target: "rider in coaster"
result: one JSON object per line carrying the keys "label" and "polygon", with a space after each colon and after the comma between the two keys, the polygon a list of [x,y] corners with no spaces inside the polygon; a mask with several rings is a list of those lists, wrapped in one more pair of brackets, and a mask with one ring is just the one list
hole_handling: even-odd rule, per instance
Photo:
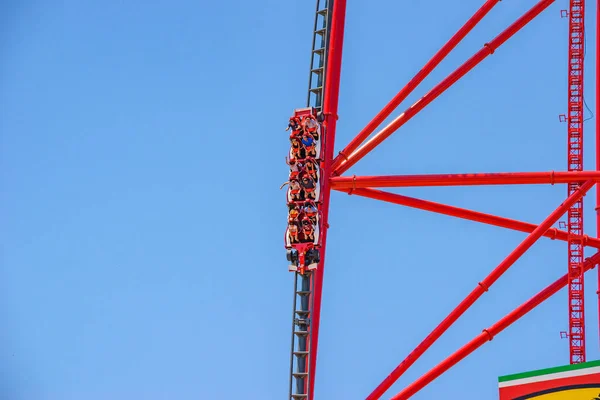
{"label": "rider in coaster", "polygon": [[311,157],[316,157],[316,144],[314,139],[313,136],[307,133],[304,133],[301,140],[302,145],[304,148],[306,152],[306,156]]}
{"label": "rider in coaster", "polygon": [[316,225],[317,220],[317,216],[318,210],[314,204],[314,203],[310,202],[306,202],[303,210],[305,215],[308,217],[313,225]]}
{"label": "rider in coaster", "polygon": [[298,161],[294,158],[290,158],[289,161],[287,157],[286,158],[286,163],[290,168],[289,180],[294,180],[298,179],[299,171],[300,166],[301,168],[301,164],[297,162]]}
{"label": "rider in coaster", "polygon": [[305,151],[303,148],[299,139],[296,135],[292,134],[290,135],[291,147],[291,152],[292,158],[294,158],[298,160],[300,159],[304,159],[305,157]]}
{"label": "rider in coaster", "polygon": [[315,140],[319,140],[318,128],[318,124],[314,117],[315,116],[310,115],[305,117],[303,121],[303,125],[304,131],[310,134]]}
{"label": "rider in coaster", "polygon": [[288,222],[289,223],[296,223],[298,219],[300,213],[296,205],[297,204],[292,203],[289,205]]}
{"label": "rider in coaster", "polygon": [[295,180],[290,180],[282,184],[280,188],[281,189],[287,185],[289,184],[288,197],[291,197],[291,201],[299,201],[303,199],[301,198],[302,192],[302,188],[300,184],[297,180],[293,179]]}
{"label": "rider in coaster", "polygon": [[292,129],[292,131],[297,131],[301,129],[302,129],[302,125],[300,123],[300,119],[297,117],[291,117],[289,120],[288,126],[285,131],[290,131],[288,130]]}
{"label": "rider in coaster", "polygon": [[304,175],[301,180],[301,185],[303,189],[305,199],[307,200],[311,199],[312,200],[316,200],[315,185],[314,180],[309,177],[311,176],[305,175]]}
{"label": "rider in coaster", "polygon": [[299,243],[299,239],[298,235],[299,231],[298,226],[295,222],[290,222],[288,225],[288,232],[291,245],[292,244]]}
{"label": "rider in coaster", "polygon": [[318,177],[317,170],[318,166],[317,166],[315,161],[313,160],[307,159],[304,166],[304,171],[316,182],[318,182]]}
{"label": "rider in coaster", "polygon": [[304,237],[304,241],[309,242],[313,242],[314,240],[314,228],[309,218],[305,217],[302,221],[302,232]]}
{"label": "rider in coaster", "polygon": [[290,192],[291,196],[294,201],[298,201],[301,200],[301,188],[302,190],[300,183],[296,180],[292,180],[289,182],[290,188]]}

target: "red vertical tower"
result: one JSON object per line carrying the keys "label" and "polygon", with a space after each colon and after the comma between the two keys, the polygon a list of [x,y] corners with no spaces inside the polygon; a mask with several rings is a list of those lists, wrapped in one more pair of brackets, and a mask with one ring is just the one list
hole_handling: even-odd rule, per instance
{"label": "red vertical tower", "polygon": [[[584,0],[570,0],[569,17],[568,108],[568,171],[583,171],[583,83],[584,61]],[[584,282],[583,264],[584,260],[583,225],[583,198],[579,198],[568,210],[568,230],[569,234],[568,247],[568,272],[569,336],[570,364],[585,362]],[[579,190],[580,182],[570,182],[568,186],[568,196]]]}

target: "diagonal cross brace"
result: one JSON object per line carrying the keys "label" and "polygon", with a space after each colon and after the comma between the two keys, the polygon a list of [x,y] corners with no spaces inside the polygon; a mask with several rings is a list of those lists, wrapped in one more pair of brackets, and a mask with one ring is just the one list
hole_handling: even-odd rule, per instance
{"label": "diagonal cross brace", "polygon": [[[512,219],[506,218],[462,208],[425,200],[368,188],[351,190],[349,189],[337,189],[341,192],[396,204],[418,209],[491,225],[523,232],[531,233],[536,229],[537,225]],[[568,241],[569,235],[567,231],[559,230],[555,228],[550,228],[542,235],[554,240]],[[581,238],[584,245],[600,249],[600,239],[591,237],[585,235]]]}
{"label": "diagonal cross brace", "polygon": [[[403,400],[408,399],[460,361],[487,342],[492,340],[495,336],[511,325],[546,300],[563,288],[568,285],[568,275],[565,275],[560,278],[487,329],[484,329],[482,333],[447,358],[416,381],[399,393],[391,398],[391,400]],[[600,260],[600,253],[595,254],[584,262],[584,272],[594,268]]]}
{"label": "diagonal cross brace", "polygon": [[366,399],[371,400],[379,399],[395,382],[406,370],[416,362],[434,342],[438,340],[448,328],[456,322],[461,315],[465,312],[523,255],[568,209],[591,189],[594,185],[594,181],[586,181],[580,188],[573,193],[554,211],[507,256],[487,277],[483,279],[473,291],[429,334],[392,372]]}
{"label": "diagonal cross brace", "polygon": [[455,71],[449,75],[420,99],[375,135],[362,146],[352,153],[346,156],[342,155],[338,155],[334,161],[333,175],[340,175],[346,171],[386,139],[450,87],[464,76],[477,65],[490,55],[499,47],[531,21],[555,1],[553,0],[542,0],[529,10],[510,26],[488,43]]}
{"label": "diagonal cross brace", "polygon": [[487,0],[473,15],[423,67],[369,123],[363,129],[339,154],[334,161],[332,168],[335,170],[346,157],[348,155],[353,153],[392,113],[414,90],[450,53],[468,34],[501,0]]}

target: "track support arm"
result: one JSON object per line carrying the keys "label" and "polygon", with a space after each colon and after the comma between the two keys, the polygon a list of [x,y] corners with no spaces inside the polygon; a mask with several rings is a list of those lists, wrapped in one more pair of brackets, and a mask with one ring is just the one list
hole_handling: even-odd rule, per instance
{"label": "track support arm", "polygon": [[383,176],[354,176],[334,177],[330,180],[332,189],[351,189],[377,187],[428,187],[451,186],[494,185],[537,184],[561,184],[577,182],[583,182],[587,180],[600,181],[600,171],[579,171],[557,172],[551,171],[549,172],[529,172],[495,173],[449,174],[409,175]]}

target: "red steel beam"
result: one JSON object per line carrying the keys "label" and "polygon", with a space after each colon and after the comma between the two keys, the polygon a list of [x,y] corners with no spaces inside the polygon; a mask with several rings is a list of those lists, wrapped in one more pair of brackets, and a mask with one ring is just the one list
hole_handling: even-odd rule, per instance
{"label": "red steel beam", "polygon": [[[356,195],[386,202],[437,213],[486,224],[510,229],[523,232],[530,233],[536,229],[537,225],[516,220],[443,204],[392,193],[367,188],[352,190],[338,190],[349,194]],[[568,232],[554,228],[550,228],[542,235],[553,240],[568,241]],[[600,249],[600,239],[583,235],[583,243],[587,246]]]}
{"label": "red steel beam", "polygon": [[[597,0],[596,27],[596,114],[596,170],[600,172],[600,0]],[[596,225],[597,229],[596,233],[599,238],[600,236],[600,185],[596,184]],[[599,335],[600,333],[600,268],[598,271],[597,281],[598,309]]]}
{"label": "red steel beam", "polygon": [[446,57],[491,10],[501,0],[487,0],[475,13],[425,65],[396,95],[366,126],[340,153],[334,160],[332,167],[334,170],[338,167],[345,157],[353,152],[374,132],[376,128],[388,118],[391,114],[414,90]]}
{"label": "red steel beam", "polygon": [[600,181],[600,171],[581,171],[559,172],[549,171],[551,172],[526,172],[492,173],[448,174],[410,175],[382,176],[354,176],[334,177],[330,180],[332,189],[350,189],[374,187],[418,187],[451,186],[492,185],[537,184],[559,184],[575,182],[583,182],[589,180]]}
{"label": "red steel beam", "polygon": [[553,0],[542,0],[527,12],[508,28],[488,43],[479,51],[455,71],[448,76],[424,96],[388,125],[380,131],[356,151],[346,157],[342,157],[343,161],[334,170],[334,175],[340,175],[346,171],[387,138],[401,126],[408,121],[456,82],[482,61],[538,15],[555,1]]}
{"label": "red steel beam", "polygon": [[593,181],[586,181],[578,190],[571,195],[554,211],[531,233],[482,281],[478,285],[407,357],[369,396],[367,400],[379,399],[410,366],[467,310],[524,254],[568,209],[573,204],[595,185]]}
{"label": "red steel beam", "polygon": [[[451,355],[416,381],[391,398],[393,400],[403,400],[408,399],[449,369],[488,341],[490,341],[498,334],[563,288],[568,285],[568,275],[565,275],[560,278],[514,310],[503,318],[480,334],[460,349]],[[600,253],[595,254],[584,262],[584,271],[593,269],[600,260]]]}
{"label": "red steel beam", "polygon": [[[329,3],[333,6],[326,72],[326,80],[323,109],[325,129],[324,141],[325,151],[325,157],[322,176],[331,177],[331,164],[333,160],[336,126],[338,115],[339,94],[346,9],[346,0],[336,0]],[[320,262],[314,276],[315,281],[313,291],[313,311],[311,316],[311,341],[309,345],[309,382],[308,399],[313,399],[315,383],[321,307],[326,243],[328,228],[328,216],[331,191],[328,178],[323,185],[324,194],[322,206]]]}

